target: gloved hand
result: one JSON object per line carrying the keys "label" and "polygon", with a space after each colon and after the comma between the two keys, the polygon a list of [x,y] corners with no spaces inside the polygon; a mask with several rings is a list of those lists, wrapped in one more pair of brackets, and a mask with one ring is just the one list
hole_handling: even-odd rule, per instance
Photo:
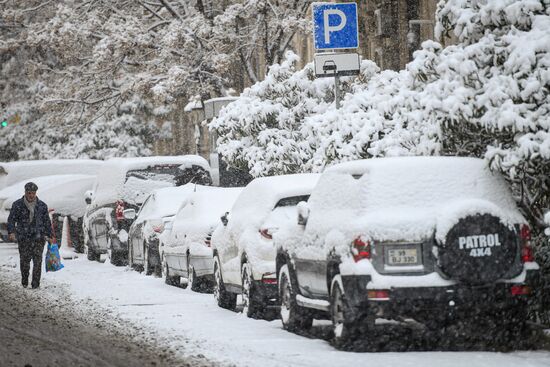
{"label": "gloved hand", "polygon": [[16,240],[15,233],[9,233],[8,237],[8,241],[13,242],[17,241]]}

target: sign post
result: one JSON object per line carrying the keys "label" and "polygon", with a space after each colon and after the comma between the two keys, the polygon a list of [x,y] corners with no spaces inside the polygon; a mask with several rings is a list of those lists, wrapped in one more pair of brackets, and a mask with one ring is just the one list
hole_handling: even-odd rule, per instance
{"label": "sign post", "polygon": [[[314,3],[312,6],[313,13],[314,33],[314,38],[315,50],[322,51],[341,49],[354,49],[358,48],[358,40],[357,3]],[[360,62],[358,53],[315,53],[315,72],[317,77],[335,77],[335,99],[336,109],[340,108],[340,99],[339,77],[349,75],[358,75],[360,68]]]}

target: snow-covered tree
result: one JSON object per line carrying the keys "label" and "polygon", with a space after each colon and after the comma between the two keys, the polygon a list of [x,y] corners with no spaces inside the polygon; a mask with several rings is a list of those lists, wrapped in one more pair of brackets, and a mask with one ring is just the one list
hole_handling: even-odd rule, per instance
{"label": "snow-covered tree", "polygon": [[[304,18],[309,2],[301,0],[286,0],[277,2],[236,0],[220,2],[210,0],[148,1],[117,0],[75,1],[4,0],[0,12],[0,58],[3,77],[0,84],[3,105],[0,117],[20,116],[19,125],[0,131],[0,136],[32,135],[48,148],[43,152],[36,144],[32,147],[23,139],[0,145],[0,159],[39,158],[54,155],[70,141],[102,131],[108,135],[121,113],[142,127],[150,126],[157,108],[172,109],[182,100],[197,94],[207,98],[223,95],[228,88],[242,89],[247,80],[255,81],[263,78],[257,65],[262,60],[268,64],[278,61],[289,46],[289,41],[296,32],[308,30]],[[121,154],[145,154],[155,136],[143,135],[124,141],[138,144],[130,150],[120,150]],[[92,153],[99,157],[119,154],[108,144],[103,153],[99,145],[91,150],[71,149],[75,157]],[[123,105],[137,100],[141,107],[134,112],[123,112]],[[151,134],[157,130],[148,127],[129,130]],[[107,135],[95,142],[113,142]],[[89,141],[85,141],[75,147],[85,147]]]}
{"label": "snow-covered tree", "polygon": [[[232,166],[247,170],[255,177],[304,171],[306,166],[313,166],[312,159],[323,142],[325,137],[315,131],[316,127],[312,125],[306,125],[302,122],[310,116],[323,116],[334,102],[334,82],[332,78],[315,78],[312,62],[301,70],[295,69],[300,58],[292,52],[288,51],[283,62],[270,68],[265,80],[254,85],[243,92],[238,100],[222,109],[220,116],[212,121],[209,126],[219,137],[217,142],[219,154]],[[376,68],[373,63],[364,62],[361,81],[369,76]],[[341,86],[343,92],[352,90],[354,78],[343,78]]]}

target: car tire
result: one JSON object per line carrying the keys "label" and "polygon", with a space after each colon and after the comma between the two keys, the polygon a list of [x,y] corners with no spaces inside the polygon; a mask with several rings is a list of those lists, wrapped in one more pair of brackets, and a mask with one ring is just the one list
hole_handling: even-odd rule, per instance
{"label": "car tire", "polygon": [[261,318],[264,316],[265,304],[258,301],[257,296],[257,292],[254,286],[250,265],[248,263],[244,263],[241,268],[241,276],[243,308],[243,314],[250,318]]}
{"label": "car tire", "polygon": [[151,275],[154,273],[154,269],[151,266],[149,262],[149,247],[147,243],[145,242],[144,241],[143,248],[144,257],[143,264],[143,268],[146,275]]}
{"label": "car tire", "polygon": [[131,269],[138,270],[136,269],[136,265],[134,262],[133,249],[132,240],[130,237],[128,240],[128,264]]}
{"label": "car tire", "polygon": [[203,284],[202,280],[196,276],[196,273],[193,266],[189,262],[189,257],[188,259],[188,270],[187,268],[188,274],[188,286],[191,290],[195,292],[199,292],[202,290]]}
{"label": "car tire", "polygon": [[163,255],[162,262],[162,275],[165,281],[165,284],[173,286],[178,286],[180,282],[179,276],[170,276],[168,267],[167,262],[164,256]]}
{"label": "car tire", "polygon": [[296,301],[297,290],[297,285],[293,278],[288,265],[286,264],[281,267],[279,273],[279,277],[278,281],[281,319],[284,329],[293,332],[300,332],[311,328],[313,321],[313,317],[308,312],[308,311],[298,305]]}
{"label": "car tire", "polygon": [[88,246],[86,251],[87,259],[90,261],[99,261],[100,259],[100,254],[95,252],[95,251]]}
{"label": "car tire", "polygon": [[124,259],[121,251],[113,251],[112,249],[108,251],[109,259],[110,263],[115,266],[121,266],[125,265]]}
{"label": "car tire", "polygon": [[235,310],[236,306],[236,295],[226,291],[225,288],[221,272],[220,262],[218,256],[216,256],[214,262],[214,296],[219,307],[231,310]]}
{"label": "car tire", "polygon": [[359,326],[359,320],[354,320],[350,318],[349,306],[344,293],[341,276],[338,274],[333,277],[331,284],[330,299],[330,313],[334,332],[333,343],[336,347],[341,348],[349,347],[361,334],[361,330]]}

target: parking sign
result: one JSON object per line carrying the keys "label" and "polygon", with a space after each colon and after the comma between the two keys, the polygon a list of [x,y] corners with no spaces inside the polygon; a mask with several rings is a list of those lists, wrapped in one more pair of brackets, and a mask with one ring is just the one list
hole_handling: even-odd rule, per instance
{"label": "parking sign", "polygon": [[321,50],[330,49],[358,48],[358,38],[357,7],[356,3],[313,3],[314,38],[315,49]]}

